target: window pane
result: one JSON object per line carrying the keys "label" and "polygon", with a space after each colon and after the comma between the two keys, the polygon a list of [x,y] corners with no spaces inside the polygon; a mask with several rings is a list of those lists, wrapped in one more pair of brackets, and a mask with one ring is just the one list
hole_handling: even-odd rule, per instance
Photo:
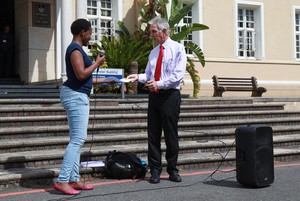
{"label": "window pane", "polygon": [[95,20],[89,20],[92,26],[92,30],[91,41],[95,41],[99,40],[98,35],[98,26],[99,28],[98,23],[99,25],[98,20],[94,19]]}
{"label": "window pane", "polygon": [[114,35],[114,28],[112,14],[113,5],[111,0],[87,0],[87,13],[90,21],[92,25],[92,30],[93,32],[91,38],[92,41],[96,41],[101,40],[102,36],[106,36],[109,37],[113,35]]}
{"label": "window pane", "polygon": [[107,8],[111,9],[112,8],[111,4],[111,0],[101,0],[101,8]]}
{"label": "window pane", "polygon": [[254,21],[254,14],[253,10],[246,10],[246,20],[249,21]]}
{"label": "window pane", "polygon": [[295,14],[295,39],[296,39],[295,41],[296,45],[295,43],[295,48],[296,58],[299,59],[300,59],[299,54],[300,56],[300,15],[298,10],[298,13]]}
{"label": "window pane", "polygon": [[241,9],[241,7],[238,11],[238,29],[239,27],[238,36],[238,56],[241,57],[255,57],[255,31],[254,10],[248,9]]}
{"label": "window pane", "polygon": [[101,16],[109,16],[107,17],[111,16],[111,11],[107,10],[101,10]]}
{"label": "window pane", "polygon": [[246,27],[249,28],[254,28],[254,14],[253,10],[246,10]]}
{"label": "window pane", "polygon": [[101,21],[101,34],[104,36],[111,36],[113,31],[113,29],[111,21],[110,21],[105,20]]}
{"label": "window pane", "polygon": [[90,15],[94,15],[96,16],[98,14],[97,9],[97,0],[88,0],[87,3],[87,14]]}
{"label": "window pane", "polygon": [[240,9],[238,11],[238,27],[242,28],[243,26],[243,11],[244,10]]}
{"label": "window pane", "polygon": [[239,51],[239,52],[238,56],[243,57],[244,56],[244,52],[243,51]]}
{"label": "window pane", "polygon": [[300,54],[300,36],[298,33],[296,36],[296,53],[298,60],[300,57],[297,56]]}
{"label": "window pane", "polygon": [[87,14],[90,15],[97,15],[97,9],[87,8]]}
{"label": "window pane", "polygon": [[[193,14],[191,9],[185,17],[184,15],[184,17],[180,24],[176,27],[175,32],[176,33],[177,33],[181,31],[181,27],[183,27],[185,25],[194,23],[192,21]],[[192,34],[188,34],[184,40],[180,41],[179,42],[184,45],[185,45],[189,42],[192,42],[193,38]],[[186,53],[188,54],[192,54],[192,51],[188,49],[186,49]],[[187,4],[183,4],[184,7]]]}
{"label": "window pane", "polygon": [[244,47],[244,35],[243,37],[244,33],[245,32],[239,31],[239,35],[238,44],[239,42],[238,46],[240,51],[243,51]]}

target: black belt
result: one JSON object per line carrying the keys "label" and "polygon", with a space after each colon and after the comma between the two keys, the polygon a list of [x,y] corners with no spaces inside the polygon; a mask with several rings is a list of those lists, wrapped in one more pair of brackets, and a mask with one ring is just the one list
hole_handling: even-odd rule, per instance
{"label": "black belt", "polygon": [[158,94],[164,94],[171,93],[177,91],[179,91],[179,89],[159,89]]}

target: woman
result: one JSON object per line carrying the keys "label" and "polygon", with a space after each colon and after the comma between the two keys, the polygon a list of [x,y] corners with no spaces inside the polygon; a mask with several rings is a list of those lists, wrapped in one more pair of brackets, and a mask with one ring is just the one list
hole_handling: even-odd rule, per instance
{"label": "woman", "polygon": [[66,63],[67,80],[64,83],[61,89],[60,94],[61,102],[66,111],[68,119],[70,137],[70,141],[65,151],[64,157],[61,168],[60,173],[54,186],[55,189],[65,194],[72,195],[80,194],[80,190],[92,190],[94,186],[86,184],[80,180],[79,168],[80,166],[80,150],[86,139],[89,116],[89,98],[93,82],[92,74],[98,67],[104,63],[104,56],[98,56],[93,64],[92,61],[82,48],[83,46],[87,46],[90,39],[92,31],[90,22],[84,19],[76,19],[71,26],[71,32],[73,35],[73,39],[71,43],[67,48],[65,57]]}

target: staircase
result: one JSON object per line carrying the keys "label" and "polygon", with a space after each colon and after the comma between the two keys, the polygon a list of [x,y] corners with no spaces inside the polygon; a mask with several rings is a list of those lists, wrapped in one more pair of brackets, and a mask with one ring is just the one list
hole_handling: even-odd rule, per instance
{"label": "staircase", "polygon": [[[208,98],[192,99],[184,98],[182,104],[179,124],[180,150],[178,165],[181,170],[192,168],[214,167],[221,162],[235,164],[235,129],[240,126],[257,124],[271,126],[273,130],[274,152],[274,160],[278,161],[293,160],[300,156],[300,111],[284,111],[284,104],[272,103],[259,103],[250,98]],[[65,112],[57,98],[38,98],[30,99],[22,98],[6,99],[2,98],[0,104],[0,189],[18,185],[24,186],[31,185],[35,182],[51,183],[58,175],[65,148],[69,142],[67,120]],[[82,161],[93,160],[104,160],[108,152],[113,150],[136,153],[142,158],[146,159],[147,153],[147,98],[111,99],[101,99],[94,96],[90,104],[91,109],[87,140],[82,151]],[[91,177],[101,176],[101,169],[89,169],[81,171]],[[165,146],[162,142],[162,149],[165,150]],[[162,164],[166,165],[165,159]]]}
{"label": "staircase", "polygon": [[59,89],[60,83],[57,81],[50,84],[35,84],[25,85],[13,80],[8,80],[5,82],[0,80],[0,98],[6,99],[13,98],[59,98]]}

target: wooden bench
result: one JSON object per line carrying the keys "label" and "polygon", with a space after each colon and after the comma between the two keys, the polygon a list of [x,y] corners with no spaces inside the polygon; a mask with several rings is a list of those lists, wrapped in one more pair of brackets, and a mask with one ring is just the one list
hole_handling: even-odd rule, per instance
{"label": "wooden bench", "polygon": [[251,78],[239,78],[221,77],[217,77],[215,74],[212,78],[214,87],[214,92],[213,96],[216,97],[222,97],[223,92],[228,91],[234,91],[238,92],[247,91],[251,91],[252,93],[251,97],[261,97],[263,93],[267,91],[267,89],[263,87],[258,87],[257,80],[256,78],[252,76]]}

